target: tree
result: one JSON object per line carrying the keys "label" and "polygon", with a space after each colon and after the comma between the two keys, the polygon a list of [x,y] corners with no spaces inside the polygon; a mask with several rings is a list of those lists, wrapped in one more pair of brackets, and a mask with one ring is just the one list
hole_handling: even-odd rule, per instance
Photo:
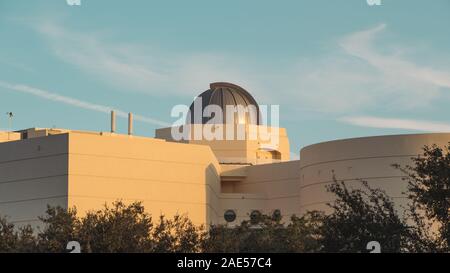
{"label": "tree", "polygon": [[321,248],[319,241],[320,237],[320,233],[325,215],[322,211],[310,211],[299,217],[295,216],[295,215],[291,217],[291,221],[287,227],[287,241],[285,242],[289,247],[291,252],[303,253],[314,252],[319,252]]}
{"label": "tree", "polygon": [[193,253],[202,251],[202,243],[205,239],[206,235],[206,231],[203,225],[198,226],[194,225],[190,219],[185,215],[175,215],[172,221],[174,229],[173,233],[175,238],[175,243],[172,249],[173,252],[182,253]]}
{"label": "tree", "polygon": [[33,228],[29,225],[25,225],[18,228],[17,235],[18,239],[16,242],[15,248],[15,252],[24,253],[29,253],[38,252],[38,243],[36,235],[34,232]]}
{"label": "tree", "polygon": [[246,253],[265,252],[273,253],[278,252],[312,252],[317,251],[318,247],[316,243],[317,241],[315,237],[317,233],[318,219],[316,211],[300,217],[292,216],[290,223],[283,223],[281,217],[274,217],[263,214],[259,215],[257,219],[249,220],[245,220],[239,224],[232,227],[225,225],[217,225],[211,226],[207,239],[204,242],[203,250],[206,252],[242,252]]}
{"label": "tree", "polygon": [[[205,232],[203,226],[196,226],[184,215],[177,215],[170,219],[160,216],[158,224],[153,223],[152,218],[145,210],[141,202],[135,202],[127,205],[121,201],[115,201],[111,207],[105,205],[103,209],[89,212],[83,217],[78,217],[75,208],[67,210],[59,207],[48,207],[46,216],[40,218],[44,224],[44,229],[38,232],[37,241],[33,240],[31,228],[24,228],[19,235],[10,232],[14,228],[7,225],[8,235],[16,246],[26,251],[34,248],[34,252],[65,252],[68,241],[79,241],[83,252],[119,253],[158,252],[201,252],[201,243],[204,239]],[[18,245],[16,237],[20,238]]]}
{"label": "tree", "polygon": [[207,239],[204,244],[204,250],[207,252],[237,252],[244,253],[267,252],[287,252],[286,237],[287,233],[280,218],[274,218],[270,216],[262,214],[257,214],[252,220],[245,220],[239,224],[231,227],[221,224],[211,226]]}
{"label": "tree", "polygon": [[450,252],[450,147],[450,141],[447,146],[443,148],[436,146],[438,145],[425,146],[423,154],[411,159],[414,164],[403,167],[397,164],[393,165],[406,175],[405,179],[408,183],[408,197],[411,201],[409,208],[410,216],[415,222],[416,242],[412,244],[416,251],[423,251]]}
{"label": "tree", "polygon": [[48,206],[44,217],[38,217],[43,223],[44,229],[38,233],[37,240],[38,252],[66,252],[66,246],[69,241],[79,241],[79,236],[78,236],[81,224],[80,220],[77,217],[77,213],[76,208],[68,209],[69,210],[59,207],[54,207]]}
{"label": "tree", "polygon": [[371,241],[376,241],[380,243],[383,252],[399,252],[403,249],[404,238],[408,238],[408,228],[404,221],[399,216],[394,207],[394,202],[383,190],[371,188],[366,181],[361,181],[361,188],[353,189],[348,188],[344,182],[338,182],[335,180],[333,184],[327,187],[328,191],[334,193],[337,199],[333,203],[328,205],[334,210],[331,214],[323,216],[322,223],[319,229],[320,231],[319,242],[322,252],[365,252],[367,243]]}
{"label": "tree", "polygon": [[163,215],[161,215],[158,223],[155,227],[152,233],[155,243],[153,251],[157,253],[164,252],[190,253],[199,252],[202,250],[202,244],[206,236],[206,232],[204,226],[195,226],[186,215],[175,215],[172,219],[168,219]]}
{"label": "tree", "polygon": [[14,230],[14,226],[12,223],[8,223],[7,219],[2,217],[0,217],[0,252],[13,252],[18,239],[18,235],[17,234]]}
{"label": "tree", "polygon": [[78,236],[83,252],[105,252],[109,253],[118,252],[126,252],[130,253],[143,252],[149,252],[152,250],[154,243],[151,238],[151,232],[153,225],[151,216],[144,212],[144,208],[140,202],[136,202],[126,206],[121,200],[113,203],[112,207],[105,206],[102,210],[87,213],[85,217],[81,219],[81,223]]}

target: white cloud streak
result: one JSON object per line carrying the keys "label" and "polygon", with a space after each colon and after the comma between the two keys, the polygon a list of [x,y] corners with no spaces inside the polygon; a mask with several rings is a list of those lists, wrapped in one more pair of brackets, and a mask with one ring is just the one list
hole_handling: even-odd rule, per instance
{"label": "white cloud streak", "polygon": [[371,29],[353,33],[341,40],[340,45],[348,54],[359,58],[376,68],[381,72],[393,79],[400,81],[405,81],[409,80],[421,82],[441,87],[450,87],[450,72],[440,71],[427,67],[421,67],[412,62],[405,59],[397,55],[391,54],[384,55],[377,52],[374,42],[375,38],[386,29],[386,24],[381,24]]}
{"label": "white cloud streak", "polygon": [[[20,84],[12,84],[4,81],[0,81],[0,87],[38,97],[43,99],[60,103],[83,109],[104,113],[110,113],[112,109],[116,111],[117,116],[125,118],[129,115],[127,112],[122,110],[116,109],[112,107],[93,103],[84,101],[70,97],[64,96],[45,90],[40,89],[26,85]],[[134,115],[135,120],[141,121],[150,124],[160,126],[170,126],[170,124],[156,119],[139,115]]]}
{"label": "white cloud streak", "polygon": [[[230,81],[241,84],[258,97],[262,97],[273,102],[324,115],[343,113],[353,116],[339,120],[353,125],[378,128],[392,128],[425,131],[448,131],[447,124],[423,121],[396,119],[387,119],[363,116],[358,114],[365,110],[393,109],[403,111],[421,107],[427,107],[439,97],[442,89],[450,88],[450,72],[420,65],[397,52],[389,52],[385,42],[378,46],[377,41],[387,28],[385,23],[365,30],[350,33],[338,40],[336,50],[315,58],[301,60],[297,66],[279,70],[275,73],[246,65],[247,61],[214,54],[185,54],[181,57],[173,54],[169,55],[148,48],[144,49],[128,44],[117,44],[109,43],[94,33],[81,33],[68,30],[59,25],[42,22],[33,26],[48,42],[56,57],[79,68],[84,72],[95,76],[101,80],[125,91],[138,91],[160,96],[164,93],[188,95],[193,96],[206,89],[209,83],[215,81]],[[69,98],[66,101],[83,108],[104,112],[109,107],[83,102]],[[55,94],[49,96],[45,94],[48,99],[57,101],[61,98]],[[149,123],[159,124],[152,119],[135,117]]]}
{"label": "white cloud streak", "polygon": [[[441,71],[427,67],[422,67],[397,55],[391,54],[381,54],[376,49],[375,40],[379,34],[383,32],[387,27],[384,23],[373,28],[351,34],[341,40],[340,43],[341,48],[348,54],[358,58],[368,64],[380,74],[376,77],[379,82],[374,82],[374,87],[378,84],[386,87],[386,91],[381,93],[381,97],[385,97],[388,100],[400,100],[403,107],[414,106],[425,106],[432,100],[438,97],[440,88],[450,88],[450,72],[446,71]],[[338,119],[339,121],[357,126],[385,129],[399,129],[429,132],[450,132],[450,124],[439,122],[420,120],[392,118],[384,118],[380,117],[355,115]],[[374,102],[380,103],[380,98],[372,96]],[[365,93],[370,94],[367,90]]]}
{"label": "white cloud streak", "polygon": [[109,83],[122,88],[127,88],[127,91],[149,91],[161,82],[165,81],[167,76],[163,72],[156,69],[152,69],[142,64],[141,56],[137,56],[136,48],[116,46],[107,43],[103,43],[97,38],[95,34],[80,33],[67,30],[61,26],[51,23],[38,23],[33,26],[47,41],[56,57],[67,63],[77,66],[83,71],[95,76]]}
{"label": "white cloud streak", "polygon": [[355,116],[353,117],[344,117],[339,119],[339,121],[349,124],[362,127],[378,128],[387,129],[399,129],[420,131],[427,132],[450,132],[450,124],[430,121],[418,120],[405,119],[389,118],[385,118],[369,116]]}
{"label": "white cloud streak", "polygon": [[108,84],[114,88],[128,92],[142,92],[157,96],[172,95],[182,95],[192,97],[208,87],[210,82],[219,81],[229,81],[240,84],[250,90],[255,96],[276,104],[290,105],[295,100],[295,107],[314,112],[329,113],[357,112],[369,108],[385,107],[406,110],[418,107],[426,107],[439,96],[440,88],[450,88],[450,72],[420,66],[398,54],[380,50],[376,45],[377,38],[386,30],[386,25],[382,24],[362,31],[355,32],[338,39],[336,50],[317,58],[301,60],[297,66],[284,68],[275,72],[251,66],[245,59],[220,54],[196,53],[185,53],[181,56],[156,50],[150,46],[145,47],[122,43],[112,43],[100,33],[88,32],[81,33],[69,30],[60,25],[47,22],[40,22],[32,26],[46,40],[56,57],[79,68],[84,72]]}
{"label": "white cloud streak", "polygon": [[103,81],[116,89],[128,92],[140,92],[158,96],[171,95],[188,95],[192,97],[202,91],[206,90],[211,82],[218,81],[231,81],[251,88],[258,86],[249,82],[249,77],[238,68],[239,61],[229,56],[223,56],[219,54],[192,53],[181,56],[173,53],[169,55],[148,46],[144,47],[136,45],[123,43],[111,43],[102,34],[85,32],[85,33],[72,31],[54,23],[42,22],[32,26],[48,43],[54,55],[61,60],[79,68],[85,73]]}
{"label": "white cloud streak", "polygon": [[401,111],[406,111],[417,108],[427,108],[439,97],[444,89],[450,88],[450,69],[438,69],[418,64],[413,59],[401,53],[414,51],[408,44],[408,51],[401,46],[392,47],[392,43],[387,43],[383,36],[387,29],[385,23],[380,25],[364,30],[351,33],[337,40],[337,48],[322,56],[312,59],[305,59],[300,62],[296,72],[288,76],[297,88],[296,97],[300,104],[331,113],[356,113],[366,110],[393,109]]}

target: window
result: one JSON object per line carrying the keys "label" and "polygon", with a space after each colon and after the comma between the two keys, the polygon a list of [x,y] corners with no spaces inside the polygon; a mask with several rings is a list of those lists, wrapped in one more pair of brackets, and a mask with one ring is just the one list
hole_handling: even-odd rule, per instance
{"label": "window", "polygon": [[236,217],[236,215],[235,211],[230,209],[230,210],[225,211],[224,216],[225,221],[227,222],[231,222],[235,221]]}
{"label": "window", "polygon": [[261,219],[262,214],[261,213],[259,210],[253,210],[250,215],[250,220],[251,224],[255,225],[259,223]]}
{"label": "window", "polygon": [[258,150],[257,153],[257,157],[258,159],[273,160],[281,160],[281,153],[277,151],[273,150],[273,151],[262,150]]}
{"label": "window", "polygon": [[282,217],[282,215],[280,209],[277,209],[273,211],[272,215],[272,219],[275,221],[280,221]]}

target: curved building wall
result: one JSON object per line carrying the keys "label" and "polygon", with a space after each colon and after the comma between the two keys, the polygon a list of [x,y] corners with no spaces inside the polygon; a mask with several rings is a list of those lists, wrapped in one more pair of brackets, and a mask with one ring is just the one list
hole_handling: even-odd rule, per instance
{"label": "curved building wall", "polygon": [[411,158],[421,154],[423,146],[435,144],[442,146],[446,145],[450,140],[450,133],[433,133],[431,134],[422,134],[379,136],[348,139],[325,142],[305,147],[300,152],[301,163],[300,188],[300,209],[301,213],[311,210],[323,210],[329,213],[330,209],[326,203],[334,200],[334,195],[327,192],[325,186],[333,183],[333,173],[338,181],[345,181],[350,186],[356,187],[360,185],[359,179],[367,181],[371,187],[384,189],[395,201],[398,206],[406,203],[406,199],[403,193],[406,189],[407,182],[402,180],[402,173],[391,165],[396,163],[404,166],[411,163]]}
{"label": "curved building wall", "polygon": [[[300,161],[296,160],[297,161],[291,161],[269,164],[256,165],[247,167],[247,177],[239,183],[235,183],[234,190],[236,192],[247,193],[257,193],[264,194],[266,200],[265,202],[266,206],[261,208],[261,212],[269,215],[273,213],[274,210],[280,210],[284,220],[288,222],[292,214],[299,215],[299,191]],[[259,209],[256,207],[248,207],[248,214],[254,209]]]}
{"label": "curved building wall", "polygon": [[[293,214],[299,215],[299,190],[300,160],[269,164],[253,165],[236,168],[232,171],[229,171],[226,165],[222,165],[222,186],[221,203],[222,213],[228,210],[234,210],[238,218],[231,224],[241,223],[244,220],[248,220],[252,211],[256,210],[267,215],[271,215],[275,210],[279,210],[283,217],[283,222],[288,222]],[[237,179],[240,175],[241,179],[233,180],[233,173]]]}

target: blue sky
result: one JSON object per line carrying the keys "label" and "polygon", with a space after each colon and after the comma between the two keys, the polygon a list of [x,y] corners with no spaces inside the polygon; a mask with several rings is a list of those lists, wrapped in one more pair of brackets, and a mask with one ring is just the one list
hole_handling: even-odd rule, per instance
{"label": "blue sky", "polygon": [[[219,1],[211,0],[176,0],[161,1],[139,0],[81,0],[81,6],[68,6],[65,0],[0,0],[0,128],[8,128],[7,110],[14,112],[13,129],[33,127],[51,127],[93,130],[109,130],[109,108],[119,109],[122,116],[131,111],[137,114],[136,134],[154,136],[154,129],[176,121],[169,113],[175,104],[188,104],[214,81],[226,81],[238,84],[249,90],[260,104],[280,104],[281,126],[287,127],[293,153],[308,144],[342,138],[375,135],[443,131],[450,131],[450,0],[382,0],[382,6],[368,6],[365,0],[294,0],[290,1],[238,0]],[[117,128],[125,133],[127,120],[120,119]]]}

